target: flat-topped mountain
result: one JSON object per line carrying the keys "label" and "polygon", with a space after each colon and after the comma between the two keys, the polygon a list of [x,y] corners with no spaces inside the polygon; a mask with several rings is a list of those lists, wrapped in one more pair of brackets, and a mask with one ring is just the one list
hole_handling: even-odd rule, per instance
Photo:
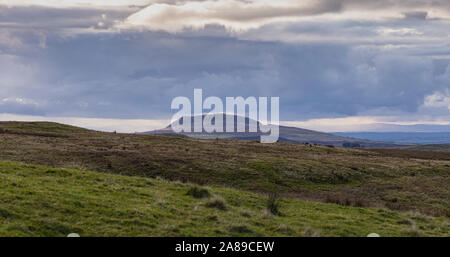
{"label": "flat-topped mountain", "polygon": [[[311,130],[294,127],[284,126],[279,126],[279,142],[306,143],[324,145],[328,145],[350,147],[360,147],[364,148],[383,147],[391,147],[402,146],[399,144],[382,142],[339,136],[327,133]],[[238,116],[234,115],[234,117],[231,117],[234,121],[234,132],[218,132],[208,133],[204,128],[202,132],[185,132],[175,133],[172,129],[172,124],[170,124],[165,128],[153,131],[143,132],[143,134],[166,135],[178,135],[204,139],[224,139],[247,140],[259,140],[261,135],[266,133],[261,132],[260,128],[263,124],[245,117],[245,132],[237,132],[237,122]],[[258,128],[257,132],[249,132],[249,126],[250,122],[255,122]],[[229,115],[223,115],[223,131],[226,131],[227,122],[227,118],[231,119]],[[191,131],[194,131],[194,124],[195,118],[200,116],[191,116]],[[183,120],[190,117],[185,117],[180,119],[179,123],[182,124]],[[207,115],[202,115],[202,121],[206,116]],[[213,119],[213,124],[215,124]]]}

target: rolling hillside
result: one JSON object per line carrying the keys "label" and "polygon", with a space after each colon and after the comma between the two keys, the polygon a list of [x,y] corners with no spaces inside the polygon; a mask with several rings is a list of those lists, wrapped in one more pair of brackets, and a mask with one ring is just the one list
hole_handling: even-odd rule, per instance
{"label": "rolling hillside", "polygon": [[231,188],[264,194],[275,193],[284,198],[336,203],[348,206],[382,207],[398,211],[413,211],[435,216],[448,216],[450,193],[450,161],[447,154],[440,152],[418,152],[393,149],[371,151],[333,147],[286,143],[262,144],[254,141],[236,140],[208,140],[150,135],[104,133],[53,123],[36,123],[0,122],[0,160],[51,166],[57,168],[79,168],[106,173],[149,178],[161,177],[168,180]]}
{"label": "rolling hillside", "polygon": [[[348,207],[332,204],[305,202],[296,200],[282,199],[277,204],[279,213],[275,215],[267,210],[268,198],[264,196],[247,192],[217,187],[207,187],[199,188],[191,185],[157,179],[141,178],[106,174],[79,169],[66,169],[6,162],[0,162],[0,187],[2,194],[0,205],[0,236],[65,236],[71,233],[79,233],[82,237],[91,236],[364,236],[375,232],[383,236],[449,236],[448,218],[433,218],[417,214],[406,214],[380,209]],[[203,192],[197,195],[193,192]]]}

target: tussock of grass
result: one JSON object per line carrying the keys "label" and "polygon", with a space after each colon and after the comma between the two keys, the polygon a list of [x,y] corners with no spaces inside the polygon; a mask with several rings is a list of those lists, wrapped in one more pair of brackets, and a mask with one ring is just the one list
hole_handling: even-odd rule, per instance
{"label": "tussock of grass", "polygon": [[269,195],[267,203],[267,210],[272,214],[278,216],[282,215],[281,214],[279,210],[279,200],[277,195],[273,193]]}
{"label": "tussock of grass", "polygon": [[216,196],[206,202],[205,205],[207,207],[212,208],[216,208],[224,211],[228,209],[226,202],[222,197]]}
{"label": "tussock of grass", "polygon": [[201,188],[197,186],[192,186],[194,187],[189,188],[188,192],[186,194],[191,196],[195,198],[207,198],[211,196],[211,195],[207,189]]}

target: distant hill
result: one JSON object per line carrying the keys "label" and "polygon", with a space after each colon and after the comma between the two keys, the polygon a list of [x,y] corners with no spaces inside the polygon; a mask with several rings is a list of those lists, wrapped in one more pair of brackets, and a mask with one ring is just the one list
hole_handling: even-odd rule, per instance
{"label": "distant hill", "polygon": [[[403,146],[406,144],[397,144],[382,142],[346,137],[305,129],[295,127],[283,126],[279,126],[279,142],[306,143],[313,144],[326,145],[350,147],[356,147],[369,148],[394,147]],[[248,140],[260,140],[260,137],[263,133],[258,129],[259,132],[248,132],[248,130],[250,119],[245,117],[246,129],[246,133],[240,133],[237,132],[231,133],[226,132],[220,133],[207,133],[204,129],[203,132],[179,133],[175,133],[172,129],[172,125],[170,124],[164,129],[145,132],[141,134],[166,135],[173,135],[184,136],[203,139],[225,139]],[[223,123],[224,131],[226,126],[226,115],[224,115]],[[193,131],[194,117],[191,117],[191,131]],[[236,131],[237,116],[234,116],[235,123],[234,124],[235,128],[234,131]],[[257,121],[258,128],[260,127],[261,123]],[[205,116],[204,114],[202,121]]]}
{"label": "distant hill", "polygon": [[[358,131],[373,132],[429,132],[450,132],[450,125],[423,124],[405,125],[392,124],[380,123],[374,123],[370,124],[364,124],[358,125]],[[344,130],[350,132],[355,132],[350,130]],[[339,130],[332,130],[336,132],[339,132]]]}
{"label": "distant hill", "polygon": [[63,124],[58,123],[41,121],[31,122],[9,121],[0,121],[0,132],[5,132],[26,133],[30,134],[31,133],[43,133],[48,132],[46,133],[82,132],[86,132],[90,130],[84,128]]}
{"label": "distant hill", "polygon": [[409,144],[446,144],[450,143],[450,132],[338,132],[332,134],[339,136],[356,138],[368,140],[388,142],[392,143]]}

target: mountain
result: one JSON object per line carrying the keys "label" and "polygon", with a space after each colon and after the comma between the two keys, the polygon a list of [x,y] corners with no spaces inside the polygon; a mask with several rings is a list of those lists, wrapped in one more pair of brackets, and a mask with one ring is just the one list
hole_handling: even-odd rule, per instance
{"label": "mountain", "polygon": [[[304,143],[323,145],[341,146],[348,147],[361,147],[365,148],[382,147],[391,147],[402,146],[402,144],[387,143],[341,136],[305,129],[295,127],[283,126],[279,126],[279,142]],[[260,131],[260,127],[264,124],[245,118],[245,132],[233,132],[209,133],[204,130],[201,132],[187,132],[175,133],[172,129],[172,124],[170,124],[165,128],[158,130],[144,132],[141,134],[164,135],[173,135],[184,136],[203,139],[224,139],[247,140],[260,140],[260,136],[266,134]],[[248,132],[250,122],[255,122],[258,128],[258,132]],[[227,118],[231,115],[223,115],[223,130],[225,131]],[[234,115],[234,131],[237,131],[237,122],[238,116]],[[191,116],[191,131],[193,131],[194,125],[195,116]],[[182,123],[182,119],[189,118],[189,117],[180,118],[180,123]],[[202,115],[202,119],[203,121],[206,115]]]}

